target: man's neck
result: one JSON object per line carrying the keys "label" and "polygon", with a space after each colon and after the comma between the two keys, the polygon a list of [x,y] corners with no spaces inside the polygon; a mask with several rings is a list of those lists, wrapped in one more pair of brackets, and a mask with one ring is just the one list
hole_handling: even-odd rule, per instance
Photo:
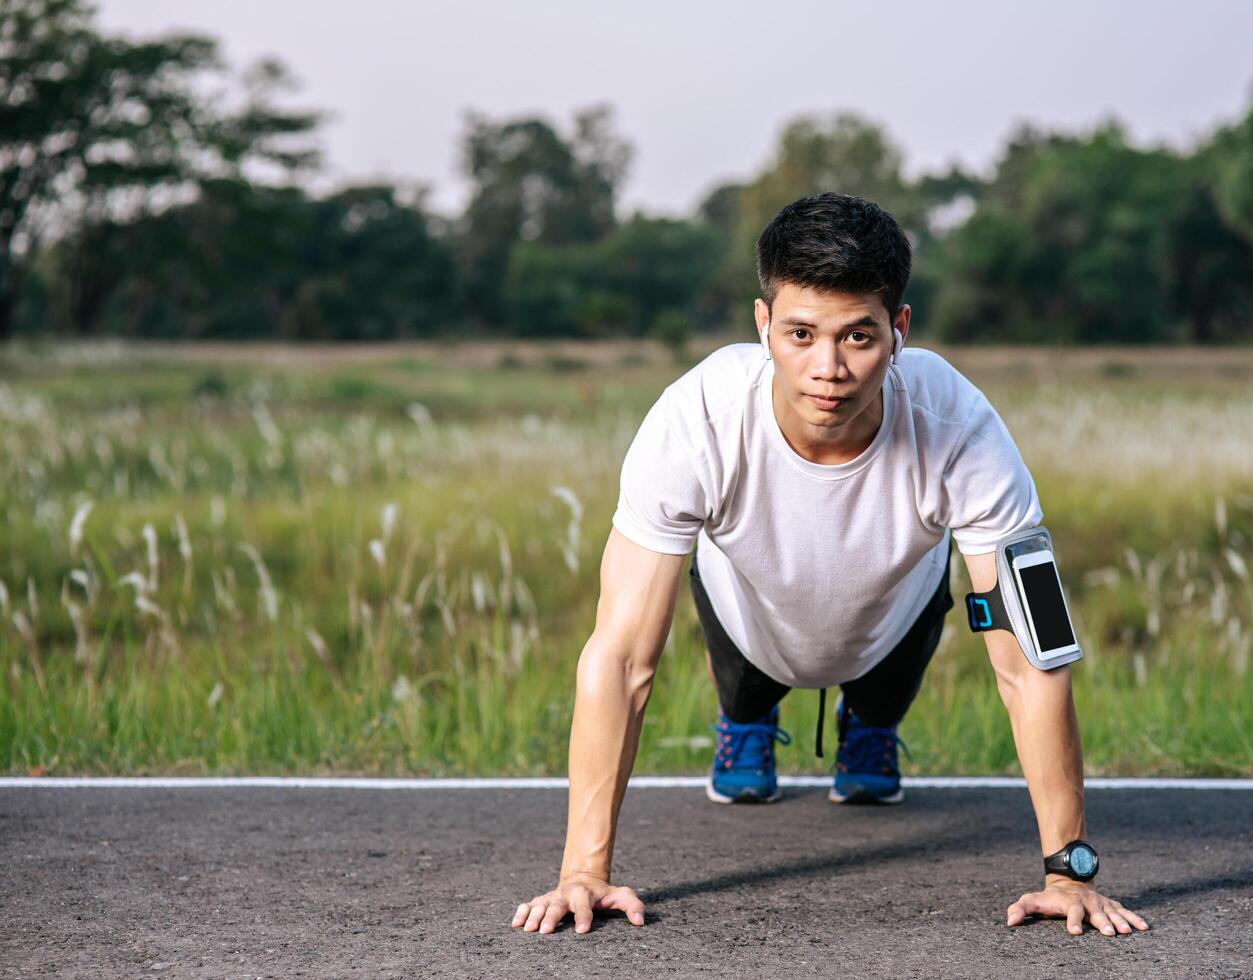
{"label": "man's neck", "polygon": [[857,417],[834,429],[811,425],[797,414],[780,394],[775,376],[772,380],[772,402],[776,420],[786,441],[802,458],[821,465],[834,465],[850,462],[858,457],[871,445],[883,421],[883,391],[881,387],[872,403]]}

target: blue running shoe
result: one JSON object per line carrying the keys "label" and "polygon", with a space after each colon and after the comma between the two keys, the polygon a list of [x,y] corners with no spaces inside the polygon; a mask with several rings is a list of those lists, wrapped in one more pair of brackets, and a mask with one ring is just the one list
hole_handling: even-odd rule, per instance
{"label": "blue running shoe", "polygon": [[709,724],[718,734],[717,749],[706,788],[706,794],[710,800],[720,803],[747,802],[774,802],[781,797],[776,774],[773,743],[790,744],[791,735],[778,727],[779,708],[776,704],[765,717],[754,723],[742,724],[733,723],[720,711],[718,722]]}
{"label": "blue running shoe", "polygon": [[866,725],[848,708],[842,697],[837,710],[840,740],[832,788],[829,793],[829,801],[836,803],[900,803],[904,797],[898,764],[897,747],[908,748],[896,733],[896,726],[880,727]]}

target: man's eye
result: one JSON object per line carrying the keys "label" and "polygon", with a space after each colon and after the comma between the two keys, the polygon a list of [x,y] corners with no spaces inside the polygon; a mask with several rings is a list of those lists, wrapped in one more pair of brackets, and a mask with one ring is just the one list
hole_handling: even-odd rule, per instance
{"label": "man's eye", "polygon": [[857,338],[870,339],[870,335],[862,331],[855,331],[849,336],[857,342],[862,342]]}
{"label": "man's eye", "polygon": [[789,332],[794,336],[798,333],[803,333],[807,332],[805,328],[796,328]]}

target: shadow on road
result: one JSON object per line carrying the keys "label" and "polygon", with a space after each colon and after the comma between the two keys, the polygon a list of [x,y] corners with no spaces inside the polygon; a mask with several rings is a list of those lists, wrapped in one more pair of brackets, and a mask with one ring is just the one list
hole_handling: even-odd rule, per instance
{"label": "shadow on road", "polygon": [[1145,889],[1137,894],[1125,896],[1119,900],[1128,908],[1152,908],[1183,897],[1225,890],[1235,891],[1239,889],[1253,887],[1253,865],[1230,873],[1182,881]]}
{"label": "shadow on road", "polygon": [[693,895],[724,891],[745,886],[824,876],[882,863],[943,854],[947,859],[964,854],[976,855],[985,854],[999,844],[1018,840],[1022,834],[1018,828],[982,826],[960,833],[927,835],[920,839],[870,846],[858,844],[855,849],[784,862],[670,885],[640,894],[651,907]]}

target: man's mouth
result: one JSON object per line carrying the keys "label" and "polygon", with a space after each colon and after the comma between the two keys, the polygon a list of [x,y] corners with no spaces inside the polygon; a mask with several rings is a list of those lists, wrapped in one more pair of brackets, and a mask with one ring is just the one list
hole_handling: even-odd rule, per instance
{"label": "man's mouth", "polygon": [[847,398],[837,397],[828,398],[823,396],[808,394],[805,396],[813,403],[819,407],[830,410],[837,407],[848,399]]}

